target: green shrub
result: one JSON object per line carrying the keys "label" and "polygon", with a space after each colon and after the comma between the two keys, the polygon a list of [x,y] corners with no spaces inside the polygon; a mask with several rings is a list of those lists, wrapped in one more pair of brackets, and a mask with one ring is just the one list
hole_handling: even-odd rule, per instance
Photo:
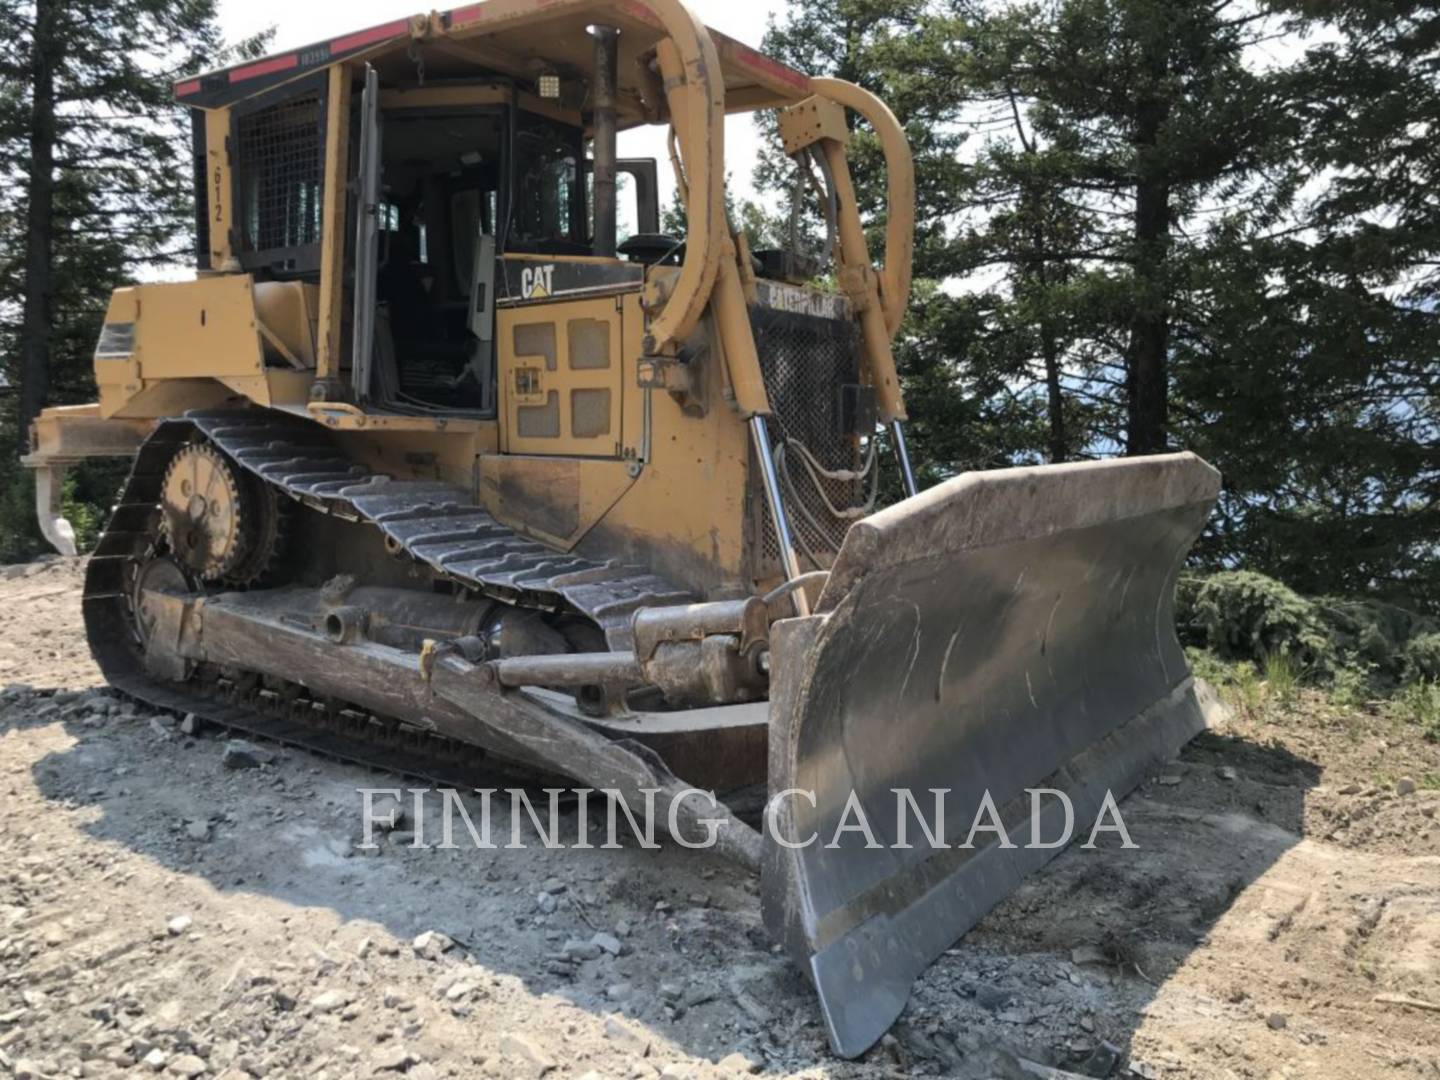
{"label": "green shrub", "polygon": [[1415,637],[1404,645],[1401,662],[1401,677],[1407,683],[1426,681],[1440,684],[1440,632],[1430,632]]}
{"label": "green shrub", "polygon": [[1267,693],[1271,695],[1283,706],[1287,707],[1294,703],[1298,690],[1300,679],[1300,671],[1288,652],[1281,651],[1266,655],[1264,663],[1264,670]]}
{"label": "green shrub", "polygon": [[1345,708],[1354,709],[1364,706],[1374,697],[1373,668],[1355,661],[1344,665],[1334,672],[1331,685],[1331,699],[1335,704]]}
{"label": "green shrub", "polygon": [[1205,645],[1224,659],[1247,659],[1268,665],[1274,657],[1282,655],[1298,668],[1329,670],[1334,660],[1333,650],[1314,604],[1280,583],[1249,570],[1219,573],[1203,580],[1193,597],[1194,620],[1204,629]]}
{"label": "green shrub", "polygon": [[1402,720],[1420,726],[1427,740],[1440,743],[1440,683],[1422,680],[1409,683],[1392,701],[1390,707]]}
{"label": "green shrub", "polygon": [[[130,464],[127,459],[97,459],[79,464],[66,473],[62,487],[62,512],[74,529],[79,551],[86,552],[93,549]],[[54,551],[40,532],[36,516],[33,472],[12,459],[0,463],[0,564],[23,562]]]}
{"label": "green shrub", "polygon": [[40,533],[36,519],[33,474],[13,459],[0,463],[0,563],[13,563],[26,561],[49,549]]}
{"label": "green shrub", "polygon": [[[1317,614],[1324,624],[1336,651],[1343,656],[1370,666],[1380,679],[1394,684],[1405,676],[1405,654],[1409,643],[1415,639],[1440,630],[1435,620],[1387,603],[1371,600],[1356,601],[1352,600],[1322,599],[1317,604]],[[1430,676],[1440,676],[1440,664]],[[1440,661],[1440,649],[1435,655]]]}

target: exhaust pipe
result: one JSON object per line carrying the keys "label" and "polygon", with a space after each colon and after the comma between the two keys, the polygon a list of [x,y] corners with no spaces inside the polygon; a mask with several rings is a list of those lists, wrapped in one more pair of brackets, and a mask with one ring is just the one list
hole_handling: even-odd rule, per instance
{"label": "exhaust pipe", "polygon": [[593,252],[596,256],[614,258],[616,254],[617,234],[617,120],[616,105],[618,70],[618,28],[596,25],[589,29],[595,40],[593,171],[593,209],[594,219]]}

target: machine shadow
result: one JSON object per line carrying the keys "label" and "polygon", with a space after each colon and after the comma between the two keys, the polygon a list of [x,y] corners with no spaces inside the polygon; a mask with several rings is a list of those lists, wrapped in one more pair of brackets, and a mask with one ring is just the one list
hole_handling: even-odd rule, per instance
{"label": "machine shadow", "polygon": [[[642,849],[619,819],[620,850],[606,850],[603,819],[585,847],[547,848],[528,813],[513,814],[505,790],[515,779],[497,773],[490,817],[494,848],[477,850],[452,804],[454,850],[441,850],[443,798],[433,792],[421,799],[421,848],[414,848],[414,795],[405,796],[410,818],[397,832],[377,835],[378,851],[361,851],[361,789],[413,789],[421,785],[404,777],[268,744],[277,760],[258,769],[232,770],[221,765],[225,732],[161,736],[145,718],[96,723],[52,714],[19,724],[63,724],[76,743],[35,763],[38,790],[53,801],[99,811],[83,828],[96,840],[126,848],[177,872],[201,877],[223,895],[251,895],[334,912],[361,938],[379,927],[396,936],[407,954],[414,936],[438,930],[458,943],[438,964],[454,963],[467,953],[490,973],[516,976],[532,995],[559,995],[598,1017],[620,1012],[649,1029],[655,1043],[714,1060],[738,1050],[788,1072],[806,1060],[838,1076],[873,1074],[873,1068],[958,1077],[1005,1076],[1034,1062],[1095,1076],[1118,1076],[1145,1009],[1245,889],[1301,839],[1306,791],[1318,782],[1319,767],[1286,751],[1230,736],[1202,733],[1172,766],[1181,780],[1153,779],[1120,805],[1136,849],[1123,849],[1112,835],[1087,852],[1072,846],[1008,897],[920,979],[894,1034],[853,1066],[830,1056],[813,991],[802,973],[773,950],[760,918],[757,881],[717,858],[668,844]],[[563,958],[567,940],[589,940],[597,931],[615,934],[625,947],[619,957]],[[574,845],[581,831],[572,805],[558,815],[562,842]],[[481,800],[471,792],[463,801],[478,828]],[[545,794],[528,792],[543,821]],[[190,833],[196,821],[210,826],[205,840]]]}
{"label": "machine shadow", "polygon": [[[896,1037],[918,1057],[944,1060],[948,1076],[1021,1076],[1036,1063],[1095,1077],[1162,1075],[1166,1067],[1134,1047],[1136,1033],[1150,1015],[1171,1016],[1184,1005],[1160,1000],[1174,975],[1217,936],[1266,932],[1247,915],[1244,927],[1220,925],[1241,896],[1304,837],[1306,793],[1320,782],[1320,766],[1281,747],[1214,732],[1202,732],[1175,759],[1119,804],[1133,849],[1112,833],[1098,836],[1095,850],[1082,850],[1090,823],[1076,823],[1077,842],[1023,883],[919,980]],[[943,1014],[955,1038],[954,1055],[924,1027]],[[1125,1071],[1131,1061],[1143,1066],[1135,1073]]]}

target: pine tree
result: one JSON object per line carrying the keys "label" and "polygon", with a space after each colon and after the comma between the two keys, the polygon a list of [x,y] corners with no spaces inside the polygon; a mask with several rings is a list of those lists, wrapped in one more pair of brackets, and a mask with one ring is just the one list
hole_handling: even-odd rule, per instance
{"label": "pine tree", "polygon": [[0,223],[7,255],[0,269],[0,330],[9,381],[20,388],[8,434],[23,446],[30,419],[47,403],[90,397],[89,354],[109,291],[143,269],[187,262],[193,225],[188,120],[172,102],[172,80],[217,61],[222,49],[213,0],[0,0],[0,22],[8,30],[0,45],[0,69],[6,80],[0,99]]}
{"label": "pine tree", "polygon": [[1293,32],[1313,42],[1284,77],[1299,125],[1294,148],[1311,186],[1270,229],[1227,222],[1194,289],[1195,333],[1180,345],[1177,395],[1192,415],[1184,424],[1189,442],[1221,463],[1228,481],[1218,528],[1207,539],[1206,551],[1215,562],[1245,562],[1308,592],[1374,592],[1429,611],[1440,606],[1440,309],[1440,164],[1432,134],[1440,125],[1440,13],[1430,4],[1302,1],[1290,4]]}
{"label": "pine tree", "polygon": [[[0,0],[0,149],[0,375],[13,391],[0,398],[0,442],[26,450],[29,421],[43,406],[94,400],[91,354],[111,291],[145,270],[172,270],[191,262],[193,235],[189,118],[172,101],[173,79],[224,61],[212,0]],[[30,479],[11,455],[0,471],[0,554],[11,560],[42,550],[28,494]],[[83,533],[112,497],[115,468],[103,461],[71,474],[71,513]],[[236,46],[237,55],[254,55],[269,35]]]}

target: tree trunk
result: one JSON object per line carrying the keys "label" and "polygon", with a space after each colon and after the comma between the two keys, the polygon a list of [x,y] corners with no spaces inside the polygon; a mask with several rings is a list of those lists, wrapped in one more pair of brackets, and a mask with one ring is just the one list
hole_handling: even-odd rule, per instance
{"label": "tree trunk", "polygon": [[1167,444],[1168,397],[1167,358],[1170,325],[1167,276],[1171,218],[1170,187],[1162,162],[1156,160],[1161,131],[1169,112],[1169,102],[1158,95],[1168,70],[1168,42],[1161,36],[1147,44],[1149,74],[1155,83],[1155,95],[1144,98],[1137,105],[1135,146],[1137,162],[1134,220],[1134,301],[1126,360],[1127,404],[1127,453],[1133,455],[1163,452]]}
{"label": "tree trunk", "polygon": [[1041,345],[1046,377],[1048,400],[1047,408],[1049,423],[1049,459],[1051,463],[1061,463],[1068,459],[1067,440],[1063,411],[1063,401],[1058,353],[1058,345],[1054,331],[1047,320],[1041,326]]}
{"label": "tree trunk", "polygon": [[[1037,291],[1045,308],[1039,320],[1038,333],[1047,389],[1048,453],[1050,463],[1061,463],[1068,459],[1067,438],[1063,409],[1064,402],[1061,382],[1060,347],[1054,321],[1047,306],[1052,302],[1049,268],[1051,253],[1046,226],[1048,205],[1045,192],[1035,183],[1026,181],[1023,205],[1031,223],[1030,234],[1031,246],[1025,272],[1037,287]],[[1025,142],[1022,131],[1021,138],[1029,153],[1031,144]],[[1019,126],[1017,111],[1017,131]]]}
{"label": "tree trunk", "polygon": [[1167,362],[1169,321],[1165,276],[1169,237],[1169,186],[1163,182],[1147,181],[1138,185],[1135,211],[1136,273],[1136,297],[1127,352],[1127,452],[1132,455],[1162,452],[1166,449],[1168,400]]}
{"label": "tree trunk", "polygon": [[29,117],[30,175],[27,193],[27,219],[22,327],[19,344],[21,385],[18,435],[22,452],[28,449],[28,426],[46,403],[48,392],[53,289],[53,268],[56,125],[55,76],[62,45],[58,28],[59,0],[36,0],[31,61],[32,104]]}

